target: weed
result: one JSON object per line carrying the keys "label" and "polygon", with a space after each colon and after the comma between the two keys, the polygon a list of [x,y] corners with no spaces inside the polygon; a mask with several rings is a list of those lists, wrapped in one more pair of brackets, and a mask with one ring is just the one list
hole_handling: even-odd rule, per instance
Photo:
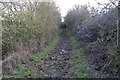
{"label": "weed", "polygon": [[59,35],[58,37],[57,35],[55,38],[49,45],[45,46],[45,48],[39,53],[35,55],[31,58],[33,60],[31,61],[30,59],[26,60],[27,62],[27,64],[23,64],[17,65],[15,69],[13,71],[13,75],[4,75],[3,78],[28,78],[36,76],[34,75],[36,70],[37,70],[37,66],[41,64],[42,64],[42,60],[45,59],[46,55],[47,54],[52,50],[60,39]]}

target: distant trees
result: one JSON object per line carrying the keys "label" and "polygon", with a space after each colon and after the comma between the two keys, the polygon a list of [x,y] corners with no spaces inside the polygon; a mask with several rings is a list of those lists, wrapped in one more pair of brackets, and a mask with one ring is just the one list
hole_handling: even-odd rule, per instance
{"label": "distant trees", "polygon": [[86,5],[81,5],[83,6],[77,5],[76,5],[71,9],[69,10],[66,17],[65,18],[65,22],[67,25],[67,26],[71,27],[75,27],[81,25],[82,22],[87,19],[88,16],[89,18],[89,12]]}
{"label": "distant trees", "polygon": [[60,29],[66,29],[67,27],[67,26],[65,22],[61,22],[59,26]]}

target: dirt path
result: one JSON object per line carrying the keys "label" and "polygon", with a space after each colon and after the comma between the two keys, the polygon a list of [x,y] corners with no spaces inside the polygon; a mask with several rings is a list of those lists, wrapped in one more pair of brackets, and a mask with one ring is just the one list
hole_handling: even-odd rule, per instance
{"label": "dirt path", "polygon": [[45,77],[62,78],[60,77],[66,78],[70,77],[68,70],[70,67],[70,65],[67,61],[72,57],[69,55],[72,55],[71,50],[72,52],[72,45],[70,44],[71,42],[70,43],[70,38],[66,35],[61,34],[61,38],[62,37],[60,41],[55,47],[47,56],[43,63],[43,64],[40,65],[38,69],[38,74],[40,77],[45,76]]}
{"label": "dirt path", "polygon": [[[62,35],[61,33],[61,39],[57,45],[55,47],[50,53],[48,53],[47,57],[44,59],[42,64],[40,65],[39,65],[37,73],[37,77],[45,78],[43,77],[52,78],[69,78],[71,77],[71,73],[70,70],[72,70],[74,65],[72,65],[70,64],[71,60],[76,60],[71,58],[75,58],[73,56],[75,55],[73,51],[73,46],[72,46],[70,37],[63,33]],[[82,64],[78,62],[77,64]],[[75,72],[77,72],[76,70]]]}

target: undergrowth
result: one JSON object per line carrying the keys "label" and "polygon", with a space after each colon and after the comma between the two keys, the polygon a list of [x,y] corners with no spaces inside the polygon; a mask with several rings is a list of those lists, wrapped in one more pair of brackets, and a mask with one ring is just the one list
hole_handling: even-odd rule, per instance
{"label": "undergrowth", "polygon": [[26,64],[21,64],[17,65],[15,69],[13,69],[13,75],[4,75],[3,78],[32,78],[36,76],[36,73],[35,75],[37,68],[37,66],[41,64],[42,64],[43,59],[45,59],[47,53],[49,53],[55,46],[60,39],[60,36],[57,35],[54,39],[49,45],[45,46],[41,52],[26,60]]}

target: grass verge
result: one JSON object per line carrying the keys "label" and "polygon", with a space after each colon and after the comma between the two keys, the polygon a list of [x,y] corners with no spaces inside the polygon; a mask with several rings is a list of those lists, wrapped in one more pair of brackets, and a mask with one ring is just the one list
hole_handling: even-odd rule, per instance
{"label": "grass verge", "polygon": [[27,59],[25,64],[20,64],[15,67],[15,69],[13,69],[13,73],[12,74],[14,75],[3,75],[3,79],[6,78],[34,78],[36,76],[35,72],[36,74],[37,66],[41,64],[42,64],[43,59],[45,59],[46,55],[47,54],[53,49],[60,39],[60,36],[57,35],[54,39],[50,44],[45,46],[45,48],[43,48],[43,50],[39,53],[28,59]]}
{"label": "grass verge", "polygon": [[67,31],[67,35],[70,36],[71,42],[72,46],[73,44],[73,49],[74,55],[72,55],[72,57],[69,62],[72,66],[73,64],[73,66],[70,70],[71,79],[72,78],[88,78],[92,76],[93,76],[92,69],[91,71],[90,67],[88,67],[86,63],[87,63],[88,60],[86,56],[85,57],[83,53],[82,55],[82,51],[83,49],[80,45],[79,41],[78,40],[72,33],[68,32]]}

